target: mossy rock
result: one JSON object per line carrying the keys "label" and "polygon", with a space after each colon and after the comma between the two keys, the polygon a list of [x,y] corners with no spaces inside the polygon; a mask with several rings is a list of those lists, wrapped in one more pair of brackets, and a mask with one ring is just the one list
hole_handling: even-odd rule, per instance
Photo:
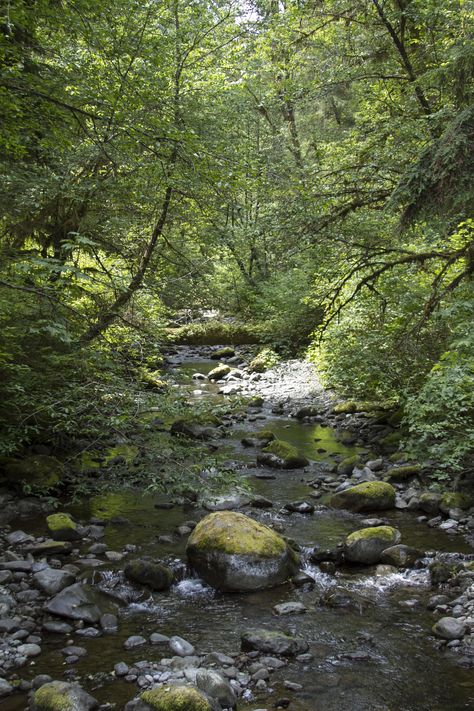
{"label": "mossy rock", "polygon": [[169,589],[174,579],[174,574],[172,570],[163,564],[140,559],[136,559],[128,562],[124,569],[125,577],[130,580],[149,587],[154,590],[161,591]]}
{"label": "mossy rock", "polygon": [[350,562],[372,565],[380,562],[383,551],[396,545],[401,541],[401,533],[396,529],[390,526],[378,526],[361,529],[352,533],[346,538],[344,551],[346,560]]}
{"label": "mossy rock", "polygon": [[272,455],[277,458],[279,466],[286,469],[302,468],[308,465],[309,463],[308,459],[299,453],[297,449],[290,444],[282,440],[274,439],[263,449],[264,453]]}
{"label": "mossy rock", "polygon": [[393,401],[363,401],[349,400],[336,404],[333,409],[335,414],[343,414],[366,413],[371,414],[388,412],[396,407],[396,403]]}
{"label": "mossy rock", "polygon": [[47,516],[47,526],[53,540],[60,541],[70,541],[77,540],[81,538],[77,525],[68,513],[57,513]]}
{"label": "mossy rock", "polygon": [[354,468],[359,466],[363,463],[358,455],[353,455],[342,460],[337,466],[337,471],[338,475],[350,476],[353,472]]}
{"label": "mossy rock", "polygon": [[209,372],[208,377],[209,380],[214,381],[222,380],[223,378],[231,372],[231,367],[227,365],[223,364],[218,366]]}
{"label": "mossy rock", "polygon": [[449,514],[449,510],[457,508],[462,510],[466,510],[470,508],[474,505],[474,501],[473,497],[467,494],[459,492],[445,492],[441,497],[439,505],[440,510],[445,514]]}
{"label": "mossy rock", "polygon": [[265,429],[253,434],[253,437],[261,441],[266,441],[270,442],[276,439],[275,435],[272,431]]}
{"label": "mossy rock", "polygon": [[403,482],[408,480],[418,475],[422,471],[422,467],[417,464],[412,465],[406,465],[397,467],[393,467],[388,470],[386,476],[387,481]]}
{"label": "mossy rock", "polygon": [[33,711],[91,711],[99,706],[98,701],[86,692],[77,684],[60,681],[52,681],[42,686],[35,691],[33,699]]}
{"label": "mossy rock", "polygon": [[358,484],[343,491],[338,492],[333,495],[330,500],[330,506],[339,509],[346,509],[355,512],[369,512],[389,509],[394,508],[396,495],[395,489],[388,482],[373,481]]}
{"label": "mossy rock", "polygon": [[166,335],[170,342],[186,345],[220,345],[226,343],[236,345],[257,344],[262,342],[263,330],[261,326],[250,324],[222,322],[215,320],[204,323],[192,323],[176,328],[166,328]]}
{"label": "mossy rock", "polygon": [[278,363],[280,359],[278,355],[271,349],[265,348],[254,358],[252,360],[249,365],[249,371],[253,373],[262,373],[269,369],[273,367]]}
{"label": "mossy rock", "polygon": [[186,550],[191,566],[212,586],[226,591],[241,591],[262,589],[276,586],[289,578],[296,572],[298,565],[298,557],[281,536],[271,529],[240,513],[228,511],[220,511],[206,516],[196,527],[189,538]]}
{"label": "mossy rock", "polygon": [[164,390],[168,387],[167,382],[161,379],[161,375],[159,371],[154,371],[152,372],[142,368],[139,372],[139,381],[143,384],[149,389],[160,391]]}
{"label": "mossy rock", "polygon": [[436,514],[439,512],[439,508],[440,502],[442,497],[441,494],[434,492],[428,491],[422,493],[419,498],[419,508],[423,511],[428,514]]}
{"label": "mossy rock", "polygon": [[299,637],[293,637],[279,630],[257,629],[251,629],[241,634],[241,647],[244,652],[253,651],[257,651],[264,654],[275,655],[279,655],[289,657],[304,653],[308,650],[308,643],[303,639]]}
{"label": "mossy rock", "polygon": [[4,478],[9,482],[13,484],[18,484],[42,491],[46,491],[55,487],[60,483],[64,474],[64,468],[61,462],[54,458],[46,455],[34,455],[21,460],[9,459],[4,466]]}
{"label": "mossy rock", "polygon": [[219,360],[225,358],[230,358],[235,356],[235,349],[229,346],[218,349],[211,354],[211,359],[215,360]]}
{"label": "mossy rock", "polygon": [[212,707],[210,702],[206,695],[194,687],[181,685],[177,686],[167,686],[148,690],[142,693],[140,699],[154,711],[212,711]]}
{"label": "mossy rock", "polygon": [[264,402],[264,398],[261,396],[256,395],[250,398],[248,402],[248,406],[252,408],[260,408],[263,406]]}

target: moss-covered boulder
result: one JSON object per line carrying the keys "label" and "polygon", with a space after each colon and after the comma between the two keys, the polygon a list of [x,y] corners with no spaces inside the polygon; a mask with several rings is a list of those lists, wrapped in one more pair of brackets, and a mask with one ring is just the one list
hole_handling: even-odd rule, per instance
{"label": "moss-covered boulder", "polygon": [[337,474],[345,476],[349,476],[353,473],[354,468],[360,466],[362,462],[358,455],[353,455],[342,460],[337,466]]}
{"label": "moss-covered boulder", "polygon": [[445,492],[441,497],[439,504],[439,508],[444,514],[448,515],[450,509],[457,509],[466,510],[474,505],[474,501],[473,497],[467,494],[459,492]]}
{"label": "moss-covered boulder", "polygon": [[79,540],[81,536],[77,525],[69,514],[61,512],[49,515],[46,520],[47,522],[48,529],[53,540],[60,541],[68,541]]}
{"label": "moss-covered boulder", "polygon": [[438,513],[441,499],[441,494],[435,492],[427,491],[422,493],[419,497],[419,508],[426,513],[433,515]]}
{"label": "moss-covered boulder", "polygon": [[211,370],[208,375],[208,379],[212,381],[218,381],[223,379],[227,375],[231,372],[231,367],[227,365],[222,364]]}
{"label": "moss-covered boulder", "polygon": [[421,466],[417,464],[413,464],[411,465],[406,465],[402,466],[392,467],[387,471],[386,478],[387,481],[404,482],[411,479],[420,474],[422,470]]}
{"label": "moss-covered boulder", "polygon": [[203,692],[192,686],[177,685],[175,686],[165,686],[145,691],[141,695],[140,699],[146,705],[139,708],[148,709],[154,711],[213,711],[213,706],[208,698]]}
{"label": "moss-covered boulder", "polygon": [[309,464],[308,459],[298,452],[298,450],[290,444],[282,440],[274,439],[263,449],[263,453],[256,458],[259,463],[278,468],[290,469],[303,468]]}
{"label": "moss-covered boulder", "polygon": [[161,391],[165,390],[167,387],[167,383],[161,377],[160,371],[149,371],[145,369],[141,369],[139,372],[139,380],[147,389]]}
{"label": "moss-covered boulder", "polygon": [[210,357],[214,360],[219,360],[225,358],[230,358],[235,356],[235,349],[230,346],[225,346],[227,347],[220,348],[212,352]]}
{"label": "moss-covered boulder", "polygon": [[394,508],[396,493],[394,487],[390,484],[386,482],[372,481],[374,482],[365,482],[336,493],[330,498],[330,504],[333,508],[342,509],[346,509],[355,512],[370,512]]}
{"label": "moss-covered boulder", "polygon": [[8,482],[40,491],[46,491],[55,487],[60,483],[64,473],[64,467],[56,458],[45,455],[34,455],[21,460],[10,459],[5,462],[3,469],[3,476]]}
{"label": "moss-covered boulder", "polygon": [[372,565],[380,562],[382,553],[388,548],[392,547],[399,543],[401,539],[401,533],[396,529],[389,526],[378,526],[358,530],[350,534],[345,541],[344,552],[346,560],[350,562]]}
{"label": "moss-covered boulder", "polygon": [[268,348],[265,348],[253,358],[249,365],[249,371],[253,373],[262,373],[276,365],[279,361],[279,356],[272,350]]}
{"label": "moss-covered boulder", "polygon": [[298,570],[298,558],[282,537],[269,528],[240,513],[226,511],[213,513],[205,517],[196,527],[189,538],[186,551],[190,564],[206,582],[216,588],[227,591],[248,591],[269,588],[281,584]]}
{"label": "moss-covered boulder", "polygon": [[384,452],[389,454],[394,453],[399,449],[402,439],[402,434],[399,430],[395,430],[379,440],[379,445],[383,448]]}
{"label": "moss-covered boulder", "polygon": [[98,708],[99,704],[96,699],[83,690],[79,685],[62,681],[53,681],[41,686],[33,695],[33,711],[91,711]]}
{"label": "moss-covered boulder", "polygon": [[124,569],[125,577],[133,582],[146,586],[154,590],[161,591],[169,589],[174,579],[174,574],[172,570],[163,564],[151,561],[140,559],[135,559],[128,562]]}

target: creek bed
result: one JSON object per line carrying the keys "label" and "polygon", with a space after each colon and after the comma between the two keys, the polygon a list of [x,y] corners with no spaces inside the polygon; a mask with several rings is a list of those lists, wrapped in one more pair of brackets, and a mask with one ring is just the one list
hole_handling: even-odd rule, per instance
{"label": "creek bed", "polygon": [[[305,570],[314,580],[314,589],[295,588],[289,584],[271,590],[246,594],[223,594],[213,590],[196,578],[186,577],[165,593],[140,593],[122,579],[120,563],[106,563],[95,570],[84,570],[84,576],[111,594],[120,593],[119,633],[92,639],[74,638],[89,651],[74,667],[84,686],[100,701],[115,703],[119,709],[137,693],[135,685],[105,677],[119,660],[129,664],[140,660],[159,661],[164,653],[151,645],[125,652],[122,644],[129,636],[139,634],[147,638],[152,632],[183,636],[195,646],[199,655],[214,651],[233,654],[239,653],[241,632],[250,627],[276,628],[298,633],[309,642],[312,659],[304,663],[293,661],[272,677],[270,685],[274,691],[248,703],[239,702],[238,709],[272,708],[275,698],[291,697],[290,709],[297,711],[439,711],[473,708],[474,691],[473,671],[459,667],[453,652],[436,650],[429,632],[435,619],[425,606],[432,592],[426,570],[415,570],[375,578],[373,569],[343,569],[330,576],[306,562]],[[339,444],[331,428],[305,424],[264,411],[266,419],[236,423],[224,443],[234,459],[242,460],[246,474],[263,473],[250,467],[256,452],[240,445],[241,437],[264,428],[298,447],[313,462],[308,471],[267,470],[271,480],[249,476],[253,491],[274,501],[273,509],[250,512],[261,521],[269,524],[279,521],[285,525],[285,534],[299,542],[304,551],[312,546],[331,547],[360,525],[363,516],[324,508],[324,497],[313,515],[284,514],[279,510],[286,502],[308,497],[312,470],[335,454],[349,456],[359,450]],[[174,538],[170,545],[157,542],[159,535],[171,533],[186,520],[199,520],[207,511],[181,505],[168,510],[155,508],[156,496],[117,491],[92,498],[69,510],[80,520],[96,517],[109,521],[103,541],[114,551],[135,543],[139,555],[148,554],[174,561],[184,560],[186,538]],[[427,550],[473,552],[464,539],[417,523],[414,513],[391,511],[382,516],[401,531],[403,543]],[[44,638],[43,653],[35,662],[19,671],[24,679],[43,673],[62,679],[66,666],[60,651],[66,639]],[[190,360],[180,366],[184,387],[196,396],[220,399],[217,385],[191,380],[193,372],[208,372],[216,361]],[[309,608],[305,615],[277,619],[272,613],[274,604],[298,600]],[[337,585],[352,601],[347,608],[320,605],[318,600]],[[17,695],[0,702],[5,711],[25,709],[25,699]],[[21,527],[36,534],[44,532],[44,521],[33,519]],[[282,687],[284,679],[302,684],[303,690],[295,694]],[[112,523],[118,515],[128,521]],[[104,672],[104,680],[96,679],[99,672]]]}

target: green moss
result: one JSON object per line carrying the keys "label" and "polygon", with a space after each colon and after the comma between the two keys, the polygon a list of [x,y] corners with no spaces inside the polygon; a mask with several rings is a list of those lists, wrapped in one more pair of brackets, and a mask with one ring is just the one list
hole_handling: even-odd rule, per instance
{"label": "green moss", "polygon": [[42,490],[48,490],[58,485],[63,477],[64,471],[63,465],[56,459],[52,457],[44,455],[35,455],[21,460],[10,459],[4,466],[4,476],[9,482],[16,483]]}
{"label": "green moss", "polygon": [[336,404],[333,409],[334,413],[339,414],[368,413],[376,413],[391,411],[397,404],[393,401],[357,401],[349,400]]}
{"label": "green moss", "polygon": [[394,507],[396,492],[392,485],[386,482],[374,481],[372,482],[364,482],[334,494],[331,498],[330,505],[335,508],[342,508],[357,512],[382,510]]}
{"label": "green moss", "polygon": [[161,375],[159,371],[154,371],[152,372],[145,369],[141,369],[138,373],[139,381],[148,388],[154,390],[162,391],[167,388],[167,383],[161,379]]}
{"label": "green moss", "polygon": [[343,475],[350,475],[355,467],[360,466],[362,462],[358,455],[354,455],[344,459],[338,464],[337,469],[337,473]]}
{"label": "green moss", "polygon": [[250,324],[220,322],[215,320],[201,323],[188,324],[178,328],[170,328],[166,329],[166,335],[169,341],[174,343],[188,345],[218,345],[226,343],[235,345],[254,344],[262,342],[263,330],[261,326]]}
{"label": "green moss", "polygon": [[261,441],[266,440],[270,441],[275,440],[275,437],[274,433],[269,430],[265,429],[258,432],[253,435],[256,439],[263,440]]}
{"label": "green moss", "polygon": [[268,348],[265,348],[250,362],[249,367],[249,372],[254,372],[261,373],[275,366],[280,360],[278,355],[272,350]]}
{"label": "green moss", "polygon": [[222,364],[218,366],[209,372],[208,376],[209,380],[219,380],[223,378],[230,373],[231,369],[230,366]]}
{"label": "green moss", "polygon": [[298,452],[298,450],[290,444],[282,440],[274,439],[263,449],[264,452],[272,454],[282,460],[285,468],[297,468],[306,466],[308,464],[308,460]]}
{"label": "green moss", "polygon": [[251,407],[259,408],[263,406],[264,402],[264,398],[260,396],[253,396],[248,402],[248,406]]}
{"label": "green moss", "polygon": [[399,532],[394,528],[390,526],[379,526],[375,527],[370,527],[358,530],[350,534],[346,539],[346,545],[352,544],[360,540],[368,540],[372,538],[381,539],[391,543],[399,537]]}
{"label": "green moss", "polygon": [[458,492],[445,492],[441,498],[440,505],[441,509],[446,511],[450,509],[458,508],[464,510],[469,509],[474,503],[472,496]]}
{"label": "green moss", "polygon": [[48,529],[52,532],[56,532],[61,530],[70,529],[75,531],[77,527],[76,523],[72,519],[70,515],[66,513],[55,513],[47,516],[47,521]]}
{"label": "green moss", "polygon": [[398,448],[401,442],[402,436],[401,431],[395,430],[384,437],[379,441],[380,445],[385,448],[384,449],[393,451]]}
{"label": "green moss", "polygon": [[408,465],[396,467],[389,469],[386,477],[388,481],[399,481],[397,482],[405,481],[419,474],[422,470],[421,466],[416,464],[417,465]]}
{"label": "green moss", "polygon": [[69,711],[74,708],[72,702],[66,693],[61,691],[57,684],[51,683],[53,684],[45,684],[36,691],[34,695],[34,701],[36,706],[40,709],[46,711]]}
{"label": "green moss", "polygon": [[141,696],[141,700],[157,711],[211,711],[211,705],[204,696],[195,688],[182,686],[176,687],[169,686],[145,691]]}
{"label": "green moss", "polygon": [[234,356],[235,352],[234,348],[230,347],[224,347],[214,351],[211,355],[211,359],[218,360],[222,358],[230,358]]}
{"label": "green moss", "polygon": [[205,517],[196,527],[189,538],[188,546],[197,550],[213,550],[230,554],[255,555],[261,557],[272,557],[281,555],[288,549],[284,540],[279,535],[269,528],[240,513],[226,511],[213,513]]}

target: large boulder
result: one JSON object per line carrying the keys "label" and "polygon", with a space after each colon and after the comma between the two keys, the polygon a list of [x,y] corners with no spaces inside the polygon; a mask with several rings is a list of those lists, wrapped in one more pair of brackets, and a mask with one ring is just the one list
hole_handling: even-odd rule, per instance
{"label": "large boulder", "polygon": [[383,551],[398,544],[401,539],[401,535],[398,530],[389,526],[380,526],[361,529],[350,534],[345,541],[345,557],[347,561],[357,563],[372,565],[380,562]]}
{"label": "large boulder", "polygon": [[45,609],[50,613],[62,617],[75,620],[81,620],[89,624],[95,624],[100,620],[101,612],[93,600],[92,593],[88,587],[79,583],[74,584],[65,588],[45,604]]}
{"label": "large boulder", "polygon": [[154,711],[213,711],[213,706],[210,701],[203,692],[191,686],[178,685],[174,686],[166,686],[145,691],[141,695],[140,699],[142,703],[136,708],[139,709]]}
{"label": "large boulder", "polygon": [[280,631],[275,631],[263,629],[253,629],[245,632],[241,635],[241,646],[243,651],[257,651],[262,653],[271,655],[294,656],[304,653],[308,650],[308,645],[306,641],[301,638],[288,635]]}
{"label": "large boulder", "polygon": [[41,686],[34,694],[32,707],[33,711],[91,711],[98,708],[99,704],[96,699],[83,690],[79,685],[62,681],[52,681]]}
{"label": "large boulder", "polygon": [[132,581],[149,587],[154,590],[161,591],[169,589],[173,581],[174,575],[172,570],[163,564],[141,559],[135,559],[128,562],[125,567],[124,572],[126,578]]}
{"label": "large boulder", "polygon": [[300,454],[296,448],[290,444],[282,440],[274,439],[264,448],[262,454],[257,455],[257,462],[264,465],[287,469],[303,468],[309,464],[307,458]]}
{"label": "large boulder", "polygon": [[55,595],[65,588],[71,586],[75,581],[75,577],[70,571],[46,567],[33,575],[34,584],[42,591],[49,595]]}
{"label": "large boulder", "polygon": [[227,365],[222,364],[211,370],[208,375],[208,379],[212,381],[217,381],[221,380],[231,372],[231,367]]}
{"label": "large boulder", "polygon": [[330,504],[333,508],[346,509],[355,512],[367,512],[376,511],[394,508],[395,504],[396,493],[394,487],[387,482],[373,481],[371,482],[365,482],[336,493],[330,498]]}
{"label": "large boulder", "polygon": [[228,680],[223,677],[219,672],[211,669],[198,669],[196,676],[196,686],[207,695],[218,702],[222,708],[234,709],[236,705],[236,696]]}
{"label": "large boulder", "polygon": [[226,511],[213,513],[205,517],[196,527],[189,538],[186,551],[191,565],[209,584],[216,588],[227,591],[248,591],[273,587],[282,583],[298,570],[298,558],[281,536],[269,528],[240,513]]}
{"label": "large boulder", "polygon": [[53,540],[62,541],[69,541],[78,540],[82,537],[79,532],[77,524],[73,520],[71,516],[67,513],[58,512],[50,515],[46,518],[48,529]]}

